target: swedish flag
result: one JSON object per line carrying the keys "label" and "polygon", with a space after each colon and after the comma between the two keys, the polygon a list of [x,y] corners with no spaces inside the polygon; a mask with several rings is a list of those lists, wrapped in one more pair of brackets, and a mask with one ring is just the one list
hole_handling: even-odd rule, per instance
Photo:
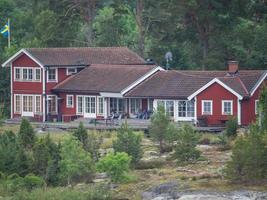
{"label": "swedish flag", "polygon": [[0,32],[3,36],[7,38],[9,35],[9,24],[7,23],[0,31]]}

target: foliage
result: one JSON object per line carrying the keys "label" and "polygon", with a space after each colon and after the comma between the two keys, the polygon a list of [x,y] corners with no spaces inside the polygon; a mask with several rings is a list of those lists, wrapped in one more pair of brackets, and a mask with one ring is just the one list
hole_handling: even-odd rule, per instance
{"label": "foliage", "polygon": [[60,170],[60,174],[63,180],[67,180],[68,185],[72,183],[73,178],[74,178],[80,175],[86,174],[92,172],[93,168],[92,161],[90,153],[86,152],[83,148],[82,143],[74,137],[72,136],[68,136],[70,137],[65,138],[62,144],[60,151],[61,160],[59,162]]}
{"label": "foliage", "polygon": [[260,106],[259,111],[260,115],[259,117],[261,128],[264,132],[264,130],[267,131],[267,86],[264,86],[261,91],[260,93],[259,104],[259,108]]}
{"label": "foliage", "polygon": [[249,181],[266,180],[267,176],[267,149],[266,142],[264,139],[267,135],[259,130],[261,129],[256,125],[251,125],[248,135],[242,136],[237,139],[234,146],[232,150],[232,154],[231,159],[227,164],[225,170],[225,174],[228,179],[235,181]]}
{"label": "foliage", "polygon": [[174,127],[170,122],[170,120],[169,116],[165,114],[165,112],[164,107],[160,105],[159,107],[158,105],[157,111],[152,115],[151,120],[151,124],[149,127],[149,133],[154,140],[160,143],[159,144],[160,153],[163,153],[164,151],[164,142],[168,141],[171,142],[169,141],[175,138],[173,136],[175,132],[176,131]]}
{"label": "foliage", "polygon": [[22,119],[20,126],[20,129],[18,134],[19,136],[19,142],[22,147],[26,149],[30,149],[32,148],[34,144],[36,139],[34,130],[30,123],[27,119],[23,118]]}
{"label": "foliage", "polygon": [[123,124],[122,124],[117,134],[117,138],[114,142],[113,140],[113,147],[115,152],[124,152],[131,156],[131,163],[134,165],[136,165],[142,157],[143,152],[141,146],[142,136],[139,134],[135,134],[132,129],[128,128],[128,127],[127,123]]}
{"label": "foliage", "polygon": [[40,177],[30,174],[29,174],[24,177],[24,181],[25,187],[29,190],[31,190],[35,188],[41,187],[45,185],[45,181]]}
{"label": "foliage", "polygon": [[33,171],[38,175],[44,178],[48,184],[54,184],[58,182],[58,177],[57,175],[59,171],[59,165],[58,163],[60,159],[59,151],[59,147],[51,140],[50,135],[48,135],[45,137],[38,140],[35,144],[33,148]]}
{"label": "foliage", "polygon": [[177,139],[177,143],[175,149],[175,153],[174,155],[177,160],[178,163],[183,163],[196,161],[200,156],[200,151],[196,149],[197,144],[199,140],[199,136],[198,134],[191,125],[187,124],[183,124],[181,128],[178,131]]}
{"label": "foliage", "polygon": [[238,126],[237,119],[233,117],[234,118],[229,118],[229,119],[226,123],[226,128],[225,133],[228,138],[235,138],[237,134],[237,133]]}
{"label": "foliage", "polygon": [[87,142],[87,151],[89,151],[92,157],[95,162],[98,161],[99,157],[100,157],[99,152],[100,147],[103,141],[103,139],[102,135],[95,131],[90,131],[88,135]]}
{"label": "foliage", "polygon": [[101,159],[100,160],[97,164],[97,170],[101,172],[106,172],[110,177],[112,182],[116,182],[115,183],[124,181],[127,177],[126,173],[129,171],[129,166],[131,161],[131,157],[129,157],[127,153],[123,152],[119,152],[114,154],[109,154]]}
{"label": "foliage", "polygon": [[87,146],[88,135],[87,131],[82,122],[80,122],[77,130],[74,130],[76,131],[72,134],[83,144],[83,146],[86,150]]}
{"label": "foliage", "polygon": [[159,168],[163,166],[166,162],[166,160],[161,159],[157,158],[157,159],[146,160],[142,160],[136,165],[135,169],[141,170],[150,169]]}

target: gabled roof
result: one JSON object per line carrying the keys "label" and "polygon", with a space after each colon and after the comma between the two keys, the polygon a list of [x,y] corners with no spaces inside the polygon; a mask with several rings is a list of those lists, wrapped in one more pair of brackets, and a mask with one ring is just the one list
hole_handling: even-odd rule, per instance
{"label": "gabled roof", "polygon": [[145,81],[130,91],[124,96],[129,97],[149,97],[154,98],[185,99],[189,98],[190,99],[208,87],[212,84],[216,82],[241,99],[242,98],[251,95],[251,91],[259,81],[266,73],[266,71],[260,70],[242,70],[238,72],[238,74],[233,75],[229,75],[227,71],[177,71],[174,70],[170,71],[160,71],[155,74]]}
{"label": "gabled roof", "polygon": [[76,48],[73,47],[69,48],[31,48],[23,49],[6,61],[2,66],[6,66],[10,64],[13,60],[20,56],[23,52],[35,60],[39,64],[42,66],[59,66],[78,65],[101,64],[145,64],[145,60],[135,53],[126,47],[80,47]]}
{"label": "gabled roof", "polygon": [[161,69],[154,65],[112,65],[98,64],[94,64],[87,67],[81,71],[77,74],[59,84],[52,89],[56,92],[72,92],[91,93],[93,94],[103,92],[115,93],[119,93],[123,91],[123,90],[127,88],[135,82],[150,73],[155,72]]}

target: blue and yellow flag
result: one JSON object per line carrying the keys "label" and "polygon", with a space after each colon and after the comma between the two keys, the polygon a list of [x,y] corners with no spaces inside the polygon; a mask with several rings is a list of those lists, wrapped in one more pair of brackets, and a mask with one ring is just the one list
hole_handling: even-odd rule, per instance
{"label": "blue and yellow flag", "polygon": [[9,27],[8,22],[0,31],[0,32],[3,36],[7,38],[9,35]]}

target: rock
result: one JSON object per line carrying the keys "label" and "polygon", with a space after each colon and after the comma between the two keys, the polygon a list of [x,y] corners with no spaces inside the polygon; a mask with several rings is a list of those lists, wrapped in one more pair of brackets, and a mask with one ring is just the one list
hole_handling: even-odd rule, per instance
{"label": "rock", "polygon": [[218,195],[209,195],[198,194],[194,195],[184,195],[177,200],[231,200],[230,198],[217,196]]}

